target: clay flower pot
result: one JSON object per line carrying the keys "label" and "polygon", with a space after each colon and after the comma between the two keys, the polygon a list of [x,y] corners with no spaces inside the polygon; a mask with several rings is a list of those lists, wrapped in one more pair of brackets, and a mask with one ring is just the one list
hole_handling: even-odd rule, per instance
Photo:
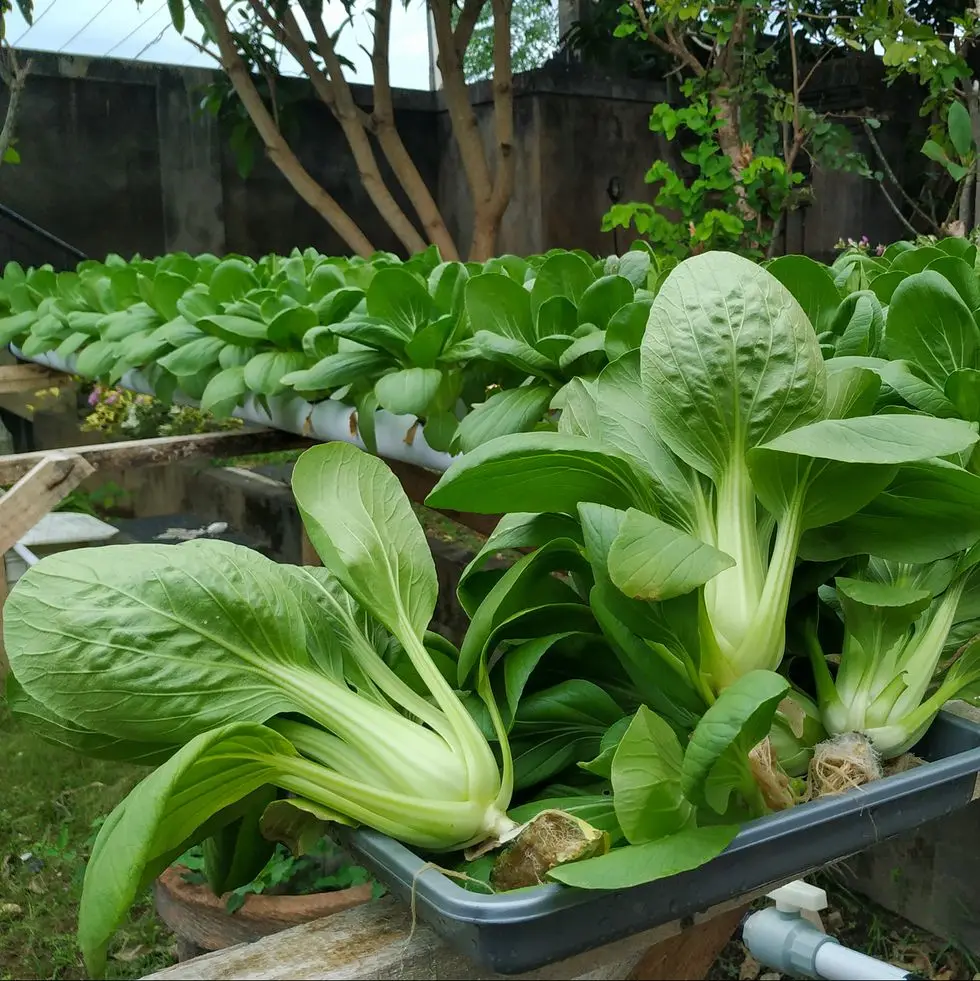
{"label": "clay flower pot", "polygon": [[236,912],[230,914],[226,908],[226,896],[216,897],[206,885],[187,882],[182,875],[187,871],[180,866],[171,866],[157,879],[153,888],[155,904],[158,915],[177,937],[178,960],[185,960],[201,953],[218,950],[244,942],[252,942],[273,933],[361,905],[371,900],[372,888],[370,883],[336,891],[297,896],[249,894]]}

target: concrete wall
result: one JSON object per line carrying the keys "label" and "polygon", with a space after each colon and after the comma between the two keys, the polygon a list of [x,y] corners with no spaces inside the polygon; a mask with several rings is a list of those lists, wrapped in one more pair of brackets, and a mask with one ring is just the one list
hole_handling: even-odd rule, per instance
{"label": "concrete wall", "polygon": [[50,57],[35,59],[36,71],[30,79],[22,107],[17,136],[23,163],[0,168],[0,200],[60,237],[94,255],[115,251],[154,253],[166,239],[155,75],[149,68],[132,70],[132,81],[122,85],[107,71],[87,76],[87,60]]}
{"label": "concrete wall", "polygon": [[[0,201],[93,257],[109,252],[154,254],[174,250],[260,254],[311,245],[329,254],[348,251],[324,221],[300,199],[272,163],[261,156],[247,180],[238,174],[232,150],[216,122],[198,109],[204,88],[216,75],[205,70],[39,53],[25,93],[18,135],[23,164],[0,167]],[[676,148],[648,130],[650,106],[670,96],[664,83],[592,77],[581,66],[557,65],[514,79],[516,188],[501,230],[500,251],[527,254],[555,247],[577,247],[601,254],[627,248],[631,236],[600,232],[611,179],[618,179],[624,201],[651,199],[643,174],[660,157],[677,165]],[[792,216],[785,230],[783,249],[829,258],[838,237],[867,235],[874,241],[888,241],[904,234],[876,183],[859,176],[816,171],[813,176],[815,204]],[[399,252],[399,245],[366,196],[338,123],[300,80],[291,85],[291,143],[308,171],[348,210],[378,248]],[[914,89],[883,86],[879,65],[848,58],[822,67],[809,92],[819,104],[847,115],[871,102],[893,120],[878,131],[893,166],[906,180],[922,171],[921,144],[926,122],[916,114]],[[465,251],[473,228],[470,194],[439,93],[400,91],[395,93],[396,118],[406,146],[437,199],[453,235]],[[483,82],[471,91],[486,144],[493,140],[490,86]],[[41,262],[26,244],[0,227],[0,261],[20,256],[29,262]],[[355,86],[355,97],[369,109],[371,90]],[[409,210],[395,181],[388,183]]]}
{"label": "concrete wall", "polygon": [[[327,254],[344,254],[349,250],[323,220],[298,195],[269,160],[261,155],[246,180],[238,174],[235,158],[226,140],[220,141],[220,180],[224,196],[224,229],[229,250],[249,254],[290,251],[294,247],[314,247]],[[313,99],[304,99],[291,106],[291,127],[297,136],[289,141],[306,169],[352,215],[378,249],[400,252],[399,242],[381,218],[358,180],[356,168],[338,123],[323,104]],[[434,94],[426,92],[404,91],[397,93],[396,121],[407,149],[429,187],[437,187],[441,155],[438,121]],[[409,203],[391,175],[381,151],[374,146],[384,179],[405,211],[411,215]],[[354,91],[361,105],[369,106],[370,89],[358,85]]]}
{"label": "concrete wall", "polygon": [[[36,53],[33,71],[25,92],[18,134],[22,165],[0,168],[0,201],[90,255],[101,256],[108,252],[155,254],[172,250],[259,253],[312,245],[326,252],[344,252],[344,247],[323,221],[302,201],[270,162],[262,156],[247,180],[239,176],[232,153],[216,122],[199,109],[203,89],[215,76],[208,70]],[[358,221],[380,249],[393,249],[398,245],[362,189],[337,123],[321,104],[311,98],[296,105],[293,122],[299,137],[294,147],[306,168]],[[428,183],[435,187],[438,177],[437,117],[432,93],[400,93],[398,119],[407,144]]]}
{"label": "concrete wall", "polygon": [[[586,77],[561,65],[516,77],[514,91],[516,162],[515,192],[501,228],[498,250],[522,255],[557,247],[578,248],[602,255],[626,248],[633,237],[621,230],[615,235],[601,232],[601,220],[611,203],[608,191],[612,178],[619,179],[622,201],[649,199],[650,191],[643,178],[653,160],[663,158],[677,165],[676,149],[648,129],[651,105],[668,97],[663,84]],[[444,158],[440,173],[439,204],[451,221],[458,242],[468,243],[472,229],[472,210],[456,147],[445,114],[441,121]],[[493,121],[490,85],[482,84],[473,87],[473,99],[486,146],[491,146]]]}
{"label": "concrete wall", "polygon": [[[155,254],[176,249],[254,254],[312,246],[330,254],[347,251],[336,235],[296,194],[271,162],[261,156],[247,180],[238,175],[235,158],[217,124],[198,109],[203,89],[214,76],[206,70],[38,53],[25,94],[18,136],[23,164],[0,167],[0,201],[93,257],[109,252]],[[642,177],[654,156],[668,151],[646,126],[651,105],[664,93],[660,85],[582,80],[562,67],[515,79],[516,190],[502,229],[501,250],[524,254],[562,246],[612,252],[613,237],[599,232],[610,177],[620,178],[626,198],[646,193]],[[396,119],[405,144],[436,197],[457,240],[468,244],[472,223],[469,193],[445,111],[437,93],[396,91]],[[293,104],[294,149],[307,169],[353,215],[378,248],[399,251],[398,243],[365,194],[338,124],[322,104],[306,95]],[[491,140],[492,114],[489,85],[473,90],[484,138]],[[354,87],[360,104],[370,107],[370,88]],[[395,181],[388,184],[409,208]]]}

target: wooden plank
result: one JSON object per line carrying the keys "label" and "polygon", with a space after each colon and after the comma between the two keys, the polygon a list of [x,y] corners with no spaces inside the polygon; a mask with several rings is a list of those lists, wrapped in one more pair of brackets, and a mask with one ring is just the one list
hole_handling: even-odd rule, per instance
{"label": "wooden plank", "polygon": [[[147,439],[73,447],[71,452],[83,458],[94,467],[108,467],[119,469],[166,464],[196,458],[226,457],[304,448],[314,445],[314,441],[278,430],[268,429],[248,429],[233,431]],[[45,457],[48,451],[35,452],[0,456],[0,485],[14,483]]]}
{"label": "wooden plank", "polygon": [[70,378],[63,373],[37,364],[17,364],[0,366],[0,395],[43,389],[56,385],[62,386],[70,383]]}
{"label": "wooden plank", "polygon": [[74,454],[57,451],[50,451],[0,498],[0,556],[10,549],[44,516],[87,477],[94,472],[94,467],[83,458]]}
{"label": "wooden plank", "polygon": [[301,526],[301,565],[306,566],[323,566],[318,554],[313,546],[305,527]]}
{"label": "wooden plank", "polygon": [[[250,979],[262,981],[317,979],[329,981],[491,981],[505,976],[481,970],[444,944],[430,928],[420,921],[413,924],[410,912],[391,897],[259,940],[193,959],[148,976],[144,981],[218,981],[222,979]],[[679,934],[688,924],[675,921],[618,942],[526,974],[511,976],[517,981],[547,981],[551,979],[582,979],[669,978],[684,979],[694,974],[634,974],[636,970],[658,971],[666,957],[656,957],[651,948]],[[727,929],[730,937],[748,897],[743,897],[710,910],[694,919],[695,926],[706,925],[720,915],[726,916],[711,941],[713,946]],[[705,934],[698,931],[691,940],[691,970],[696,969],[692,952],[698,942],[705,943]],[[676,943],[670,950],[681,953]]]}
{"label": "wooden plank", "polygon": [[647,952],[629,976],[629,981],[699,981],[704,978],[738,928],[743,917],[750,909],[750,905],[744,905],[695,924],[682,932],[655,945]]}

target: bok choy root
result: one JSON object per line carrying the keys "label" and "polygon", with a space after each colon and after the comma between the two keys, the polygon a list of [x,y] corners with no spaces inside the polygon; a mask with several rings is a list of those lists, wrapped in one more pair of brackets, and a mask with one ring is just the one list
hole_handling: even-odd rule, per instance
{"label": "bok choy root", "polygon": [[[438,852],[503,841],[518,834],[533,844],[535,823],[524,829],[507,815],[514,781],[509,741],[484,673],[478,692],[494,732],[500,759],[425,645],[438,593],[436,574],[425,537],[396,478],[381,461],[343,443],[313,447],[297,463],[292,484],[308,531],[325,568],[280,566],[250,549],[215,541],[93,548],[47,557],[21,578],[5,605],[4,638],[12,670],[7,692],[12,709],[48,738],[94,756],[160,763],[109,816],[95,843],[85,879],[79,922],[80,943],[91,971],[103,970],[107,943],[139,891],[193,843],[208,839],[209,879],[227,889],[246,883],[263,865],[263,837],[303,842],[325,822],[368,825],[417,848]],[[605,833],[581,834],[581,822],[568,816],[570,846],[554,851],[554,815],[542,822],[546,850],[563,862],[609,848]],[[533,848],[525,885],[551,867]]]}

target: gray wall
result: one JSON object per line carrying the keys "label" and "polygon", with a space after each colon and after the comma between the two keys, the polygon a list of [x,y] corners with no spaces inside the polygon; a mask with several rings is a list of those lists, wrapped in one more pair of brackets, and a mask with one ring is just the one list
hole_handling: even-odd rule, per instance
{"label": "gray wall", "polygon": [[[178,249],[253,254],[313,246],[328,254],[348,251],[340,240],[263,156],[247,179],[239,177],[233,154],[217,124],[199,110],[202,90],[216,76],[207,70],[37,53],[25,93],[18,133],[22,164],[0,167],[0,202],[94,257],[108,252],[154,254]],[[603,254],[626,248],[631,237],[600,232],[612,177],[620,180],[623,201],[651,199],[643,176],[655,158],[677,163],[676,149],[648,130],[651,105],[669,96],[664,84],[591,77],[579,66],[556,65],[514,79],[516,188],[501,231],[499,250],[527,255],[554,247],[576,247]],[[854,175],[814,173],[815,203],[787,222],[784,247],[827,258],[839,236],[866,234],[874,241],[894,239],[903,233],[875,183]],[[395,92],[396,120],[406,146],[436,197],[453,235],[465,250],[472,228],[469,193],[446,113],[436,92]],[[339,127],[326,108],[297,80],[293,147],[308,170],[351,214],[378,248],[400,252],[398,243],[365,194]],[[813,96],[835,110],[852,111],[872,99],[893,118],[879,133],[894,166],[906,177],[915,166],[925,122],[916,114],[914,90],[883,87],[876,66],[848,60],[823,68],[812,84]],[[492,106],[489,84],[474,86],[472,96],[485,141],[492,140]],[[355,97],[369,109],[371,89],[355,86]],[[23,249],[22,243],[6,243],[0,233],[0,253]]]}
{"label": "gray wall", "polygon": [[[93,257],[109,252],[154,254],[173,250],[260,253],[313,245],[327,252],[344,252],[341,241],[297,195],[270,162],[261,156],[247,181],[239,176],[233,155],[216,122],[199,110],[203,88],[215,76],[207,70],[37,53],[23,100],[18,133],[22,164],[0,168],[0,201]],[[295,123],[300,136],[294,149],[308,170],[357,219],[379,248],[395,248],[397,243],[362,191],[337,123],[321,104],[311,98],[297,105]],[[437,120],[431,93],[404,93],[397,121],[426,181],[436,184],[438,169]]]}
{"label": "gray wall", "polygon": [[[601,220],[611,203],[607,190],[613,177],[620,179],[623,201],[649,198],[649,189],[642,179],[653,160],[662,157],[676,164],[675,149],[648,128],[651,105],[666,98],[664,85],[584,78],[576,71],[557,66],[514,78],[516,164],[515,191],[501,228],[499,251],[524,255],[556,247],[577,248],[600,254],[614,252],[614,235],[601,232]],[[439,203],[459,243],[468,243],[472,230],[471,205],[447,115],[442,114],[440,122],[443,162],[440,170]],[[485,83],[473,87],[472,94],[485,144],[491,147],[493,119],[490,86]],[[623,250],[633,238],[620,229],[615,242]]]}
{"label": "gray wall", "polygon": [[[314,246],[327,253],[345,253],[343,243],[299,197],[270,162],[262,156],[247,180],[239,176],[233,155],[217,124],[198,110],[202,89],[214,76],[207,70],[37,53],[24,98],[18,136],[23,163],[0,168],[0,202],[94,257],[111,251],[151,255],[176,249],[254,254]],[[560,69],[515,79],[516,189],[501,232],[500,250],[525,254],[560,246],[612,252],[613,238],[600,232],[601,217],[609,205],[606,189],[612,175],[621,178],[626,198],[646,194],[642,176],[656,155],[669,152],[647,127],[650,106],[663,94],[660,85],[582,81]],[[436,93],[400,91],[396,94],[396,119],[405,144],[436,197],[457,241],[468,243],[472,222],[468,191],[447,116]],[[378,248],[399,251],[399,245],[364,193],[338,124],[320,103],[311,97],[297,103],[295,151],[309,171],[355,218]],[[488,85],[474,88],[474,103],[486,140],[491,139],[492,109]],[[360,103],[369,107],[370,89],[354,87]]]}
{"label": "gray wall", "polygon": [[[817,71],[805,94],[808,104],[836,116],[836,120],[851,131],[856,146],[865,153],[873,172],[884,169],[865,136],[862,125],[853,117],[860,114],[877,116],[883,124],[874,132],[888,164],[907,190],[914,195],[925,174],[927,162],[920,149],[928,135],[929,118],[919,115],[923,91],[908,77],[886,86],[880,61],[872,56],[852,55],[824,63]],[[813,203],[790,216],[782,244],[784,252],[802,252],[824,261],[832,259],[837,239],[866,235],[874,245],[909,237],[909,231],[895,215],[878,182],[859,175],[815,168],[811,176]],[[909,210],[895,187],[886,181],[884,187],[907,215]]]}

